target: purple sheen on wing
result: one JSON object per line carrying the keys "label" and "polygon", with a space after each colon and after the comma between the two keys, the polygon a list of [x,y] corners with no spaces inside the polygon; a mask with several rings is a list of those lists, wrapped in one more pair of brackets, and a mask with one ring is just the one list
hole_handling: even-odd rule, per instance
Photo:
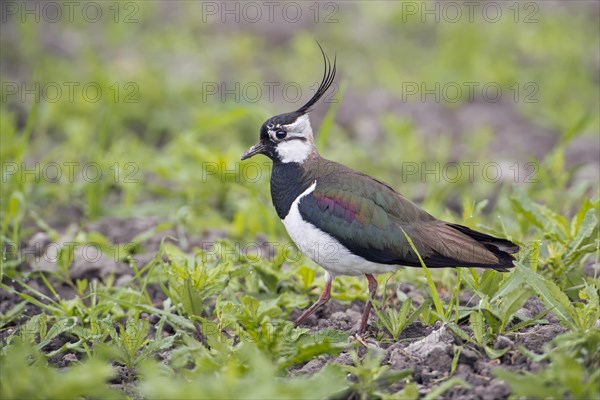
{"label": "purple sheen on wing", "polygon": [[341,196],[336,198],[330,196],[326,196],[320,193],[315,193],[314,195],[318,204],[321,209],[330,209],[335,216],[344,219],[349,224],[355,221],[365,224],[369,217],[360,213],[361,206],[360,202],[352,202],[348,199]]}

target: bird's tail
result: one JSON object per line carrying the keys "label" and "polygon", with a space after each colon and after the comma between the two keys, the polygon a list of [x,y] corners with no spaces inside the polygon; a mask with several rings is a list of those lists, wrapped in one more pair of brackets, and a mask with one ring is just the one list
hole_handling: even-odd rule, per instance
{"label": "bird's tail", "polygon": [[[448,223],[441,221],[436,221],[430,225],[422,226],[424,237],[430,237],[428,244],[422,243],[417,244],[418,238],[415,242],[418,248],[424,246],[429,247],[428,256],[422,259],[428,267],[466,267],[489,268],[504,272],[513,267],[515,259],[513,254],[519,251],[519,246],[506,239],[502,239],[476,231],[461,225]],[[419,263],[410,263],[411,266],[419,266]],[[432,238],[436,238],[435,243],[430,242]]]}
{"label": "bird's tail", "polygon": [[454,224],[447,224],[451,227],[481,244],[498,259],[498,263],[490,265],[487,267],[506,272],[508,268],[513,268],[515,259],[513,255],[519,251],[520,247],[514,243],[508,240],[499,238],[473,230],[465,226]]}

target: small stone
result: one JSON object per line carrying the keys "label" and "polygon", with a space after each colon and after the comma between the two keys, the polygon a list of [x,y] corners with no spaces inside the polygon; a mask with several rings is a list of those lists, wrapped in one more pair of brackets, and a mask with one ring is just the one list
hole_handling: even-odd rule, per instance
{"label": "small stone", "polygon": [[470,376],[473,374],[473,370],[470,365],[464,364],[459,364],[455,372],[455,376],[465,378]]}
{"label": "small stone", "polygon": [[494,349],[498,349],[496,350],[507,348],[511,348],[514,346],[514,342],[507,337],[505,336],[498,336],[494,345]]}
{"label": "small stone", "polygon": [[311,375],[317,372],[323,367],[326,362],[323,360],[319,358],[315,358],[310,361],[306,364],[299,370],[297,371],[298,375],[303,374]]}
{"label": "small stone", "polygon": [[460,354],[459,358],[459,362],[463,364],[466,364],[472,367],[479,358],[479,355],[474,351],[468,348],[463,348]]}
{"label": "small stone", "polygon": [[427,384],[439,378],[441,374],[439,371],[423,371],[421,374],[422,384]]}
{"label": "small stone", "polygon": [[78,360],[75,354],[71,353],[67,353],[69,354],[64,355],[62,359],[66,366],[67,365],[71,363],[79,361]]}
{"label": "small stone", "polygon": [[411,367],[411,358],[400,349],[395,349],[391,352],[389,361],[391,368],[395,370],[402,370]]}
{"label": "small stone", "polygon": [[510,388],[503,382],[497,379],[493,379],[480,393],[482,400],[494,400],[500,398],[506,398],[511,392]]}
{"label": "small stone", "polygon": [[447,348],[439,346],[437,346],[431,350],[427,356],[425,363],[429,366],[432,370],[442,372],[449,372],[452,361],[452,358],[448,354]]}
{"label": "small stone", "polygon": [[407,352],[420,357],[426,357],[436,348],[440,348],[444,351],[448,352],[453,342],[453,337],[448,333],[444,327],[441,328],[432,332],[426,337],[418,341],[411,343],[406,349]]}
{"label": "small stone", "polygon": [[343,365],[352,365],[355,363],[349,353],[343,353],[336,357],[333,361],[333,363]]}

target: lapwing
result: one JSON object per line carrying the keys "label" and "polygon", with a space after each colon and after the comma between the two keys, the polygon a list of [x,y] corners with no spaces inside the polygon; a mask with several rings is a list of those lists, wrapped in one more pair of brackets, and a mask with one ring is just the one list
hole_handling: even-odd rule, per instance
{"label": "lapwing", "polygon": [[332,281],[336,275],[365,275],[368,281],[369,295],[358,329],[359,335],[365,331],[378,283],[373,275],[395,271],[401,266],[420,267],[419,255],[428,268],[451,267],[476,267],[505,271],[513,267],[514,256],[520,247],[510,241],[476,231],[464,226],[437,219],[403,196],[387,184],[373,177],[321,157],[315,145],[309,112],[333,83],[336,72],[336,57],[332,63],[319,44],[322,53],[325,69],[320,85],[312,98],[298,110],[269,118],[260,128],[260,141],[243,153],[242,161],[260,153],[272,159],[272,170],[270,185],[273,206],[291,238],[303,254],[325,269],[325,287],[319,299],[295,320],[296,327],[330,299]]}

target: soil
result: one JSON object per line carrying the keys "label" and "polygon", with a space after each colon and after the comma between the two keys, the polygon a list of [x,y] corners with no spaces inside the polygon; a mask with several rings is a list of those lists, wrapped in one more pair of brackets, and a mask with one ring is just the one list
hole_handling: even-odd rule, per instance
{"label": "soil", "polygon": [[[452,334],[442,324],[437,323],[432,326],[425,326],[420,322],[415,322],[407,327],[395,343],[388,335],[381,341],[374,340],[378,332],[370,323],[367,342],[367,346],[373,346],[383,349],[385,353],[383,363],[393,370],[413,369],[412,382],[417,384],[420,393],[424,394],[450,377],[455,349],[461,348],[457,366],[453,376],[462,379],[471,385],[470,389],[456,387],[445,393],[444,398],[451,399],[500,399],[507,398],[511,392],[510,388],[494,376],[493,371],[497,366],[519,371],[538,371],[546,362],[535,362],[526,357],[517,348],[521,346],[536,353],[542,353],[544,346],[566,330],[557,322],[550,322],[545,325],[536,325],[506,336],[499,336],[493,345],[497,349],[509,348],[504,355],[497,359],[489,359],[482,349],[464,342]],[[306,320],[306,326],[316,331],[326,328],[342,329],[349,332],[356,330],[363,304],[357,301],[345,306],[333,300],[313,316]],[[293,375],[314,373],[329,363],[352,365],[352,360],[346,351],[335,357],[320,357],[290,371]],[[392,393],[401,390],[404,386],[404,382],[396,382],[387,389]],[[532,303],[537,303],[538,299],[532,299]],[[526,309],[534,305],[525,305]],[[461,327],[468,330],[466,326]]]}
{"label": "soil", "polygon": [[[373,326],[375,317],[372,313],[367,334],[360,338],[363,344],[359,348],[359,355],[363,356],[366,351],[365,345],[377,347],[384,351],[383,363],[393,370],[413,369],[412,380],[421,393],[425,393],[450,377],[455,350],[461,350],[453,376],[463,379],[471,385],[470,390],[456,386],[445,393],[444,398],[477,399],[499,399],[509,397],[510,388],[494,376],[493,369],[500,366],[520,371],[535,371],[540,369],[544,362],[538,363],[523,355],[518,348],[523,347],[535,353],[542,353],[545,345],[565,330],[550,313],[545,318],[547,324],[533,326],[512,334],[497,337],[493,347],[497,349],[509,349],[498,359],[489,359],[482,349],[463,341],[452,334],[440,322],[428,327],[417,321],[406,328],[395,342],[387,332],[381,332]],[[329,328],[354,334],[365,303],[357,300],[345,304],[332,300],[304,322],[304,326],[312,331],[318,331]],[[105,279],[110,275],[114,276],[116,285],[125,285],[132,277],[131,269],[123,260],[107,258],[92,260],[76,252],[74,261],[69,271],[72,278]],[[115,219],[111,218],[88,224],[84,230],[99,232],[114,243],[128,243],[141,233],[151,230],[162,221],[155,219]],[[22,268],[31,271],[27,284],[43,293],[51,296],[46,286],[36,274],[35,270],[56,271],[57,267],[48,253],[52,251],[48,238],[41,232],[37,232],[24,246],[32,247],[41,242],[44,246],[37,246],[40,258],[28,259]],[[321,356],[301,365],[289,369],[290,375],[313,374],[328,363],[351,365],[352,360],[349,352],[345,351],[335,357]],[[152,259],[158,250],[161,239],[167,235],[177,236],[173,231],[164,231],[155,233],[139,244],[138,253],[134,255],[140,265]],[[117,374],[110,384],[128,391],[136,378],[132,372],[123,366],[116,365]],[[63,368],[80,359],[80,354],[68,352],[51,356],[49,362],[59,368]],[[21,298],[8,291],[0,291],[0,311],[4,313],[20,302]],[[223,232],[212,232],[199,237],[188,238],[189,247],[200,246],[223,236]],[[520,311],[529,316],[533,316],[545,309],[538,299],[531,298]],[[64,336],[59,336],[42,349],[48,353],[57,350],[71,339]],[[423,299],[423,293],[409,284],[401,284],[401,289],[413,299]],[[53,282],[60,296],[66,300],[76,295],[70,287]],[[155,305],[163,302],[165,294],[158,288],[150,288],[149,292]],[[4,342],[7,336],[26,321],[25,317],[0,334],[0,341]],[[392,393],[401,390],[406,384],[402,381],[391,384],[386,390]],[[31,316],[42,312],[37,306],[27,305],[25,316]],[[477,302],[467,292],[460,297],[463,305]],[[163,360],[168,360],[168,351],[156,355]],[[67,241],[70,229],[66,228],[61,240]],[[22,291],[18,283],[8,281],[4,282]],[[302,310],[292,312],[291,318],[297,317]],[[150,322],[157,317],[146,315]],[[468,323],[461,327],[468,332]],[[41,258],[44,262],[34,262]]]}

